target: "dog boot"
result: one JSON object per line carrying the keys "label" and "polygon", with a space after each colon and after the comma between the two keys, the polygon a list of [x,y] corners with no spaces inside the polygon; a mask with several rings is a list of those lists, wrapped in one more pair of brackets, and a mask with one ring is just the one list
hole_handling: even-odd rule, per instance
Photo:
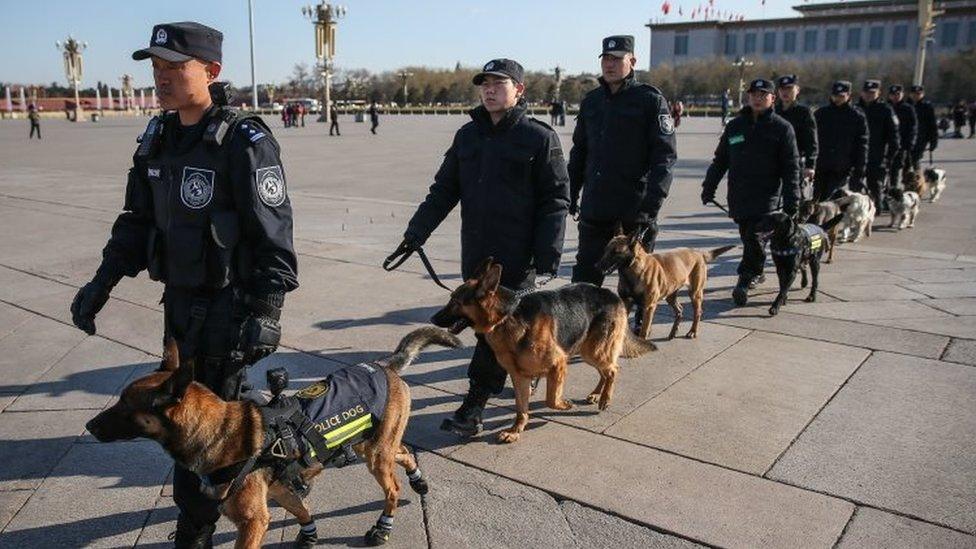
{"label": "dog boot", "polygon": [[376,546],[383,545],[389,540],[393,527],[392,518],[382,515],[376,524],[368,530],[364,537],[364,541],[367,546]]}
{"label": "dog boot", "polygon": [[755,276],[750,280],[748,288],[750,289],[754,289],[765,282],[766,278],[764,274],[759,275]]}
{"label": "dog boot", "polygon": [[736,285],[733,289],[732,296],[734,303],[738,306],[745,306],[748,301],[748,290],[750,286],[750,283],[753,277],[746,275],[740,275]]}
{"label": "dog boot", "polygon": [[307,525],[302,525],[293,545],[294,549],[309,549],[317,545],[318,540],[317,535],[317,530],[314,522],[311,522]]}
{"label": "dog boot", "polygon": [[181,514],[180,514],[177,521],[177,528],[175,532],[169,535],[169,539],[174,541],[174,549],[212,549],[213,545],[212,539],[215,529],[215,524],[210,524],[199,528]]}
{"label": "dog boot", "polygon": [[444,420],[441,426],[441,430],[451,431],[461,436],[467,437],[474,436],[481,432],[482,426],[482,415],[489,396],[488,392],[473,386],[465,397],[461,406],[451,417]]}

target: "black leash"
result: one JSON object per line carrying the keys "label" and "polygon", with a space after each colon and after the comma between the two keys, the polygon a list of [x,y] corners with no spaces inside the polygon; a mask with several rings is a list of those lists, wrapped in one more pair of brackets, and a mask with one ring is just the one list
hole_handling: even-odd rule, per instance
{"label": "black leash", "polygon": [[383,265],[384,270],[390,272],[396,269],[400,266],[416,251],[427,272],[436,285],[450,292],[453,290],[442,283],[432,266],[422,247],[418,246],[415,247],[403,242],[400,247],[384,260]]}
{"label": "black leash", "polygon": [[930,168],[933,164],[933,151],[931,148],[928,150],[929,156],[929,162]]}
{"label": "black leash", "polygon": [[728,209],[719,203],[715,200],[710,200],[710,203],[717,207],[728,215],[729,213]]}

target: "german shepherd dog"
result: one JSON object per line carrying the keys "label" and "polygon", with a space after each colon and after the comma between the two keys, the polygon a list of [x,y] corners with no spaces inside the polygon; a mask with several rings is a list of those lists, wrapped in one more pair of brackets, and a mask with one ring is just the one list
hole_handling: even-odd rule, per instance
{"label": "german shepherd dog", "polygon": [[628,329],[626,309],[619,297],[609,290],[585,283],[573,284],[551,291],[540,291],[521,296],[500,285],[502,266],[487,258],[478,268],[473,276],[452,292],[449,302],[433,316],[432,323],[458,333],[470,325],[477,334],[483,334],[499,363],[511,377],[516,394],[516,417],[512,427],[499,433],[498,440],[506,444],[518,440],[527,423],[532,379],[546,376],[546,406],[556,410],[569,410],[573,405],[562,397],[569,358],[580,356],[600,373],[600,381],[587,398],[588,403],[599,403],[599,410],[605,410],[610,403],[618,370],[617,357],[634,358],[656,349],[654,344],[637,338]]}
{"label": "german shepherd dog", "polygon": [[[193,360],[187,360],[180,364],[176,342],[171,340],[167,344],[161,369],[133,382],[123,390],[118,402],[88,422],[86,428],[101,443],[142,437],[156,440],[181,465],[202,476],[260,455],[266,446],[264,420],[257,404],[249,400],[226,402],[201,384],[193,382]],[[388,383],[388,394],[382,421],[363,441],[353,447],[385,493],[384,518],[365,535],[367,545],[381,545],[389,539],[400,490],[394,465],[400,465],[410,475],[412,488],[421,495],[427,492],[427,483],[420,474],[415,459],[401,441],[409,419],[411,404],[409,389],[398,373],[413,361],[423,348],[431,344],[458,348],[462,343],[454,336],[432,326],[413,331],[403,338],[394,354],[368,364],[384,369]],[[273,499],[305,525],[312,524],[312,514],[302,498],[273,477],[271,468],[256,469],[246,476],[236,491],[230,493],[231,482],[213,486],[208,495],[223,500],[220,511],[237,526],[236,548],[259,548],[269,526],[268,498]],[[301,471],[301,477],[307,483],[324,468],[317,463]],[[295,546],[311,547],[316,539],[300,533]]]}
{"label": "german shepherd dog", "polygon": [[629,314],[632,305],[637,304],[639,335],[645,339],[649,337],[656,307],[662,299],[666,299],[674,314],[674,320],[668,339],[675,338],[682,316],[682,309],[678,301],[678,291],[687,285],[694,312],[692,327],[685,337],[696,338],[702,314],[703,294],[707,279],[707,263],[736,246],[730,245],[706,251],[683,248],[661,253],[648,253],[637,237],[618,233],[607,245],[597,267],[608,275],[615,270],[619,271],[618,292]]}
{"label": "german shepherd dog", "polygon": [[831,245],[828,236],[829,231],[843,219],[843,214],[839,214],[821,225],[809,224],[797,224],[791,216],[783,212],[774,212],[765,215],[756,225],[756,232],[761,240],[769,240],[770,248],[779,281],[779,292],[768,311],[771,316],[777,315],[780,307],[786,304],[789,291],[795,279],[797,272],[801,273],[801,288],[807,288],[807,275],[806,270],[809,265],[811,276],[810,292],[805,301],[814,302],[817,294],[820,262],[823,255]]}

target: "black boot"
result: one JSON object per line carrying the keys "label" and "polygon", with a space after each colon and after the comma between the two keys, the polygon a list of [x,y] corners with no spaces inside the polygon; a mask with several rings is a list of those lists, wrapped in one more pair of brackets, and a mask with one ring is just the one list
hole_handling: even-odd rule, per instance
{"label": "black boot", "polygon": [[454,432],[459,435],[467,437],[477,435],[482,429],[482,417],[483,411],[489,397],[489,392],[476,386],[472,386],[458,410],[454,412],[453,416],[444,420],[441,426],[442,430]]}
{"label": "black boot", "polygon": [[175,549],[212,549],[213,545],[212,539],[215,529],[215,524],[210,524],[199,528],[181,513],[178,518],[176,531],[169,536],[170,540],[174,541],[174,545]]}
{"label": "black boot", "polygon": [[753,277],[748,275],[739,275],[739,277],[736,285],[733,289],[732,295],[734,303],[738,306],[745,306],[748,301],[748,290]]}

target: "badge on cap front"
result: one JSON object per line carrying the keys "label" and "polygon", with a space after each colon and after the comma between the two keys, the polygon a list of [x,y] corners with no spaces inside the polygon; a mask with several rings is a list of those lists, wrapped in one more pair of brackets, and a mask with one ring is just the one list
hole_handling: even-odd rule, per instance
{"label": "badge on cap front", "polygon": [[608,48],[612,48],[616,47],[616,43],[614,40],[610,40],[607,44]]}
{"label": "badge on cap front", "polygon": [[155,41],[157,45],[161,45],[165,44],[168,38],[168,34],[164,28],[159,28],[157,31]]}
{"label": "badge on cap front", "polygon": [[483,70],[485,71],[489,71],[493,69],[494,67],[494,62],[490,62],[486,64]]}

